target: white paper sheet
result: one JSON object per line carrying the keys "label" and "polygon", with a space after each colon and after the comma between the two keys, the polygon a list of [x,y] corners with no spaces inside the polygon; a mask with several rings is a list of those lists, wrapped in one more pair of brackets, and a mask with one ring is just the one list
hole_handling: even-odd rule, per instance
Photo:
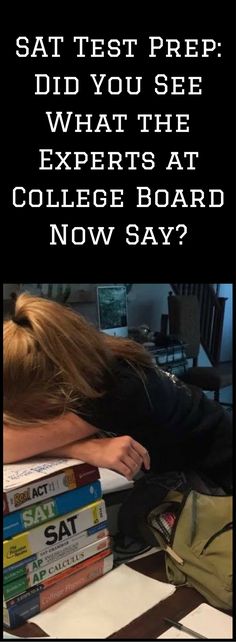
{"label": "white paper sheet", "polygon": [[65,468],[70,467],[79,463],[84,463],[79,460],[66,458],[47,458],[39,458],[22,462],[18,462],[15,464],[5,464],[3,467],[3,483],[4,491],[6,492],[35,481],[56,472],[62,472]]}
{"label": "white paper sheet", "polygon": [[[203,635],[208,639],[233,639],[232,617],[223,613],[220,611],[204,603],[203,603],[186,616],[180,620],[180,623],[202,635]],[[158,639],[197,639],[190,635],[171,626],[164,634],[160,635]]]}
{"label": "white paper sheet", "polygon": [[29,620],[38,625],[44,631],[53,637],[67,639],[86,639],[90,638],[103,639],[123,627],[162,600],[167,598],[175,591],[175,587],[165,583],[157,581],[137,572],[125,565],[121,565],[104,576],[41,613]]}
{"label": "white paper sheet", "polygon": [[[68,467],[82,463],[80,460],[65,458],[55,458],[51,459],[47,458],[38,458],[33,460],[29,460],[15,464],[5,464],[3,468],[4,487],[4,491],[9,491],[22,485],[25,485],[51,474],[55,472],[59,472]],[[123,475],[111,470],[103,468],[99,468],[103,493],[107,493],[119,491],[126,489],[132,488],[135,482],[127,480]]]}
{"label": "white paper sheet", "polygon": [[123,475],[111,470],[103,468],[99,468],[100,478],[103,494],[106,494],[112,492],[117,492],[122,490],[131,489],[135,482],[127,480]]}

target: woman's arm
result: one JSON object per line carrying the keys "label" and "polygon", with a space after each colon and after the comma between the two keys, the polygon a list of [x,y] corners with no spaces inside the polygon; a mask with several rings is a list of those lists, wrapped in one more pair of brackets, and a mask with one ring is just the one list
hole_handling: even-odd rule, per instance
{"label": "woman's arm", "polygon": [[86,422],[80,417],[72,413],[68,413],[62,417],[42,425],[18,426],[4,425],[4,463],[14,463],[38,455],[76,458],[96,466],[108,468],[116,471],[131,479],[140,469],[143,464],[146,469],[150,468],[150,458],[145,448],[129,436],[99,439],[91,439],[99,430]]}
{"label": "woman's arm", "polygon": [[12,463],[45,453],[45,452],[91,436],[100,431],[90,424],[86,422],[80,417],[71,412],[69,412],[64,415],[45,424],[36,424],[29,426],[17,426],[6,424],[4,425],[3,458],[5,464]]}
{"label": "woman's arm", "polygon": [[123,475],[130,481],[143,465],[146,469],[150,469],[150,459],[147,450],[138,442],[129,436],[122,436],[116,437],[100,439],[95,438],[85,439],[58,448],[43,454],[53,457],[59,457],[63,456],[78,459],[96,466],[111,469]]}

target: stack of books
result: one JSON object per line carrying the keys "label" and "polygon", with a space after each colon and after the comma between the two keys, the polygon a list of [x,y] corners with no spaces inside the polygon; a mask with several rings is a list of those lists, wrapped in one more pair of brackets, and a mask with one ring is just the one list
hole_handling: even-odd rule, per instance
{"label": "stack of books", "polygon": [[113,558],[107,524],[107,515],[97,468],[85,463],[70,459],[38,459],[4,466],[3,527],[4,532],[3,553],[4,560],[3,581],[3,613],[4,625],[11,628],[19,626],[28,619],[113,569]]}

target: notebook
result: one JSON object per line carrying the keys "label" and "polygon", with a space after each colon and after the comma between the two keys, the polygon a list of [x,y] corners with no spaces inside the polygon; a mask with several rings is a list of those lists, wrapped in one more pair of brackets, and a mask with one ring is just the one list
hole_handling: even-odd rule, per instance
{"label": "notebook", "polygon": [[[210,606],[207,604],[203,603],[186,616],[180,620],[180,623],[202,635],[209,639],[233,639],[233,618],[229,615],[223,613],[217,609]],[[173,627],[171,627],[164,633],[157,638],[160,639],[197,639],[195,637]]]}

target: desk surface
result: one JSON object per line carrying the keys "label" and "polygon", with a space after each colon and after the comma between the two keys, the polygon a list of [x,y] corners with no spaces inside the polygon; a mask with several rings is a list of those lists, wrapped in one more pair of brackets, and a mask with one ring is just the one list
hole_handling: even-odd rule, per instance
{"label": "desk surface", "polygon": [[[186,615],[200,604],[206,601],[195,589],[184,587],[176,588],[175,593],[165,600],[155,606],[125,627],[111,636],[110,639],[155,639],[170,627],[162,620],[167,617],[177,621]],[[135,570],[143,573],[148,576],[165,582],[166,578],[163,552],[158,552],[148,557],[142,558],[134,562],[130,562],[129,566]]]}
{"label": "desk surface", "polygon": [[[175,593],[165,600],[155,606],[120,630],[113,634],[109,639],[155,639],[169,627],[162,619],[168,617],[174,620],[179,620],[195,608],[205,600],[195,589],[185,587],[181,587],[176,589]],[[166,581],[164,561],[164,553],[158,552],[129,563],[128,565],[135,570],[154,579]],[[24,625],[10,631],[11,633],[25,638],[30,637],[40,637],[46,635],[44,631],[34,624],[26,623]]]}

